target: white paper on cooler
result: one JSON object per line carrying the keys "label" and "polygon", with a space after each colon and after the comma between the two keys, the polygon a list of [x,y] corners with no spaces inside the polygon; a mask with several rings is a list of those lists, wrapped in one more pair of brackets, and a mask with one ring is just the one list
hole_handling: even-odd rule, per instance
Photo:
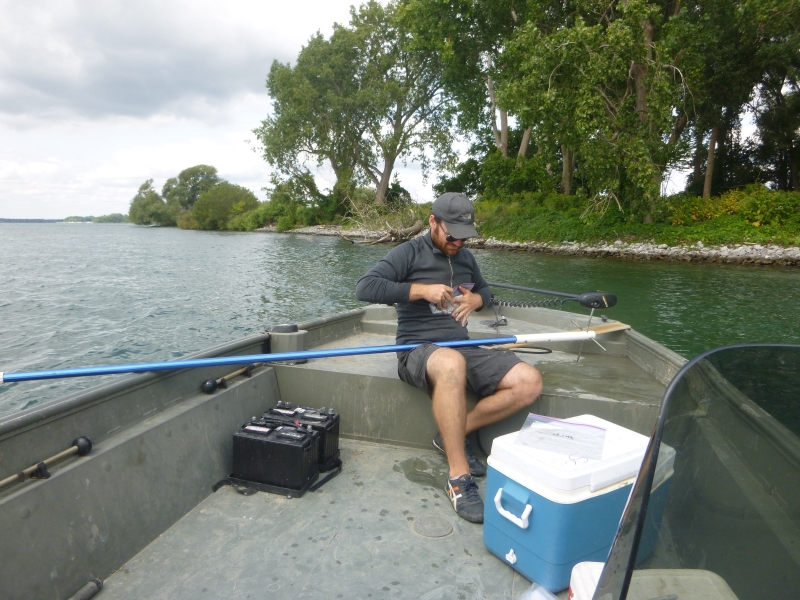
{"label": "white paper on cooler", "polygon": [[514,443],[519,445],[578,458],[585,458],[598,460],[602,458],[605,441],[606,430],[598,426],[561,420],[531,413],[516,437]]}

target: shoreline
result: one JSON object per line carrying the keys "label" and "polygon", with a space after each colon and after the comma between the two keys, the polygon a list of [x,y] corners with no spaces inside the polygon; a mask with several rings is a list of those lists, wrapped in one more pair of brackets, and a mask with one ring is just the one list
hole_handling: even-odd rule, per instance
{"label": "shoreline", "polygon": [[[707,246],[700,242],[692,245],[674,246],[644,242],[627,243],[620,240],[593,244],[582,242],[549,243],[545,242],[504,242],[491,237],[487,239],[479,238],[470,240],[464,245],[469,248],[504,250],[518,252],[538,252],[557,255],[578,256],[644,261],[655,260],[670,262],[685,262],[752,265],[800,266],[800,247],[787,247],[749,243],[714,246]],[[353,241],[359,240],[366,242],[379,239],[384,233],[360,229],[347,229],[332,225],[319,225],[281,232],[288,234],[344,237]],[[263,227],[254,231],[259,232],[275,233],[275,227]],[[429,230],[425,229],[420,235],[424,235]]]}

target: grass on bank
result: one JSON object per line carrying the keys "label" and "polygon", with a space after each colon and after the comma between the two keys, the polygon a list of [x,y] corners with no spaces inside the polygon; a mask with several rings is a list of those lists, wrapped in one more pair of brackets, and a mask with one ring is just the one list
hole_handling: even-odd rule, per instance
{"label": "grass on bank", "polygon": [[[672,196],[661,201],[651,223],[642,223],[641,217],[629,215],[610,202],[604,212],[586,210],[589,203],[585,197],[539,192],[523,192],[507,196],[503,201],[482,198],[476,202],[476,220],[481,237],[513,242],[576,242],[595,243],[603,241],[648,242],[673,246],[693,244],[699,241],[711,245],[751,243],[787,245],[800,245],[800,192],[773,191],[761,185],[752,185],[708,200],[683,194]],[[220,213],[213,228],[234,231],[250,231],[272,224],[279,232],[319,224],[333,224],[348,228],[378,231],[411,226],[417,218],[426,223],[431,203],[416,204],[408,200],[377,207],[369,190],[363,189],[349,204],[348,214],[328,217],[329,212],[275,195],[270,201],[260,203],[250,210],[228,203]],[[187,228],[197,228],[191,223],[182,223],[179,218],[178,225]],[[186,218],[192,217],[194,211],[187,211]]]}
{"label": "grass on bank", "polygon": [[630,218],[613,204],[603,213],[593,212],[585,214],[587,203],[585,198],[552,194],[520,193],[510,202],[484,200],[476,203],[476,218],[481,235],[485,238],[493,237],[502,241],[573,242],[595,243],[602,241],[651,242],[673,246],[700,243],[715,245],[751,243],[787,245],[800,245],[800,192],[786,192],[772,191],[759,184],[740,190],[734,190],[708,200],[680,194],[665,199],[652,223],[642,223],[640,219]]}

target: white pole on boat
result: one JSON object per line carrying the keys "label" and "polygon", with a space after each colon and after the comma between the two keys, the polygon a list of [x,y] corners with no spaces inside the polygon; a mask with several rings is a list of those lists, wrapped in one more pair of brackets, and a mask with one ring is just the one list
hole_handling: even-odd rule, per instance
{"label": "white pole on boat", "polygon": [[[0,383],[7,383],[49,379],[129,373],[142,373],[154,371],[164,371],[227,365],[246,365],[252,363],[264,363],[396,352],[411,350],[421,344],[403,344],[399,345],[371,346],[250,355],[234,356],[162,362],[115,365],[32,372],[6,373],[0,372]],[[525,344],[555,342],[578,341],[595,338],[595,331],[559,332],[527,334],[495,338],[474,339],[440,342],[434,342],[437,346],[453,348],[508,344]]]}

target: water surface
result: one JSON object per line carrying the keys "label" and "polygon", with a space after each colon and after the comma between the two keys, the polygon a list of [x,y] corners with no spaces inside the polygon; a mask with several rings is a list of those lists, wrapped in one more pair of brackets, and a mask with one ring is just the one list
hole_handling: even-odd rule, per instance
{"label": "water surface", "polygon": [[[0,224],[0,371],[13,372],[167,360],[262,331],[275,324],[299,321],[364,305],[354,298],[356,280],[386,253],[388,245],[351,244],[337,237],[185,231],[173,228],[144,228],[128,225],[55,223],[51,224]],[[800,322],[790,300],[800,297],[800,269],[628,261],[478,250],[476,255],[487,280],[576,293],[599,289],[616,293],[620,304],[604,312],[688,357],[715,346],[743,342],[799,342]],[[0,417],[99,383],[98,377],[0,385]],[[523,293],[495,290],[498,298],[530,299]]]}

